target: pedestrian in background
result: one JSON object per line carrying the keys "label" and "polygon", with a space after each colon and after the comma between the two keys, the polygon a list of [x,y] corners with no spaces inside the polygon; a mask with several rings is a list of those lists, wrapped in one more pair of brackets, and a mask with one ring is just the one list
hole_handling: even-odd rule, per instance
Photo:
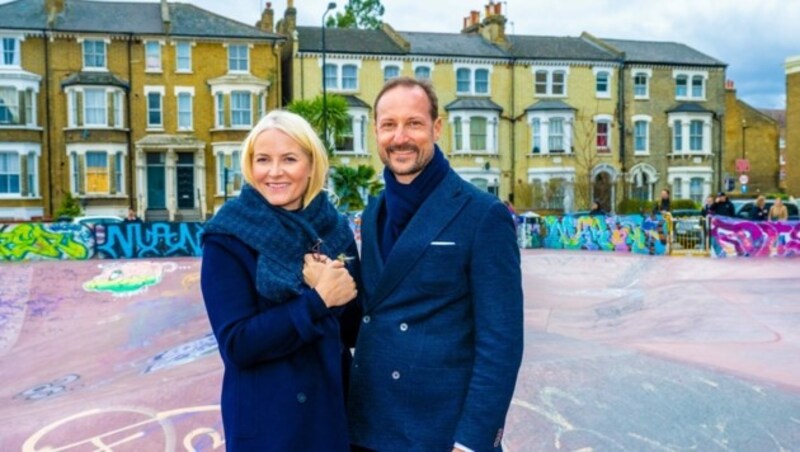
{"label": "pedestrian in background", "polygon": [[783,203],[782,199],[777,196],[775,200],[769,211],[768,216],[769,221],[784,221],[788,220],[788,209]]}
{"label": "pedestrian in background", "polygon": [[735,217],[735,208],[731,201],[728,198],[725,192],[718,192],[714,205],[712,207],[713,215],[718,216],[731,217]]}
{"label": "pedestrian in background", "polygon": [[766,199],[763,195],[759,195],[754,204],[753,209],[751,212],[750,219],[753,221],[764,221],[768,220],[769,210],[766,206]]}

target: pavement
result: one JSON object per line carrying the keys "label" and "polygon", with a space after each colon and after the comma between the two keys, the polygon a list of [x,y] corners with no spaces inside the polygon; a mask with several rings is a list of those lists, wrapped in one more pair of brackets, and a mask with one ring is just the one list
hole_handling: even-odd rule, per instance
{"label": "pavement", "polygon": [[[503,442],[506,451],[783,451],[800,450],[800,259],[722,259],[640,256],[621,253],[523,250],[525,305],[525,352]],[[222,365],[207,321],[199,289],[199,258],[152,260],[41,262],[2,264],[0,272],[0,451],[200,451],[225,450],[218,401]]]}

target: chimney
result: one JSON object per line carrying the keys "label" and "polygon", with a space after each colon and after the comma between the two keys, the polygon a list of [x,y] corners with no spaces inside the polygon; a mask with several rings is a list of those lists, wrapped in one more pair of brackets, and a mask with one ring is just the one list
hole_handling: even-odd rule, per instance
{"label": "chimney", "polygon": [[285,36],[292,40],[296,30],[297,16],[297,11],[294,5],[294,0],[287,0],[287,7],[284,13],[284,17],[278,23],[277,32]]}
{"label": "chimney", "polygon": [[256,24],[257,28],[261,29],[263,31],[270,32],[274,32],[274,11],[271,6],[271,2],[267,2],[260,21]]}
{"label": "chimney", "polygon": [[64,12],[66,0],[45,0],[44,5],[45,13],[47,16],[48,25],[52,25],[56,18],[56,16]]}
{"label": "chimney", "polygon": [[470,11],[470,15],[464,18],[464,27],[461,32],[466,34],[478,32],[480,25],[480,12],[476,10]]}
{"label": "chimney", "polygon": [[726,80],[725,85],[725,89],[731,91],[735,91],[735,85],[733,80]]}
{"label": "chimney", "polygon": [[505,33],[505,25],[507,21],[504,15],[500,14],[501,11],[499,2],[496,4],[491,1],[485,6],[486,15],[480,27],[480,31],[484,38],[495,44],[502,46],[506,46],[509,44]]}
{"label": "chimney", "polygon": [[170,29],[170,21],[171,23],[169,6],[167,0],[161,0],[160,4],[161,8],[161,15],[164,31],[165,33],[169,33]]}

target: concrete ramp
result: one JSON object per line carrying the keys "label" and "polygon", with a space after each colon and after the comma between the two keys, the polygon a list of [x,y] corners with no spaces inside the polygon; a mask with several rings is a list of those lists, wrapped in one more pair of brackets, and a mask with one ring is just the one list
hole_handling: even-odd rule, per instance
{"label": "concrete ramp", "polygon": [[[525,250],[523,256],[526,338],[524,361],[508,420],[504,444],[508,451],[593,450],[674,451],[687,450],[796,450],[800,444],[800,261],[791,259],[720,260],[637,256],[616,253]],[[0,447],[0,451],[200,451],[225,450],[218,403],[222,366],[207,322],[199,288],[200,260],[194,257],[156,260],[56,261],[0,265]]]}

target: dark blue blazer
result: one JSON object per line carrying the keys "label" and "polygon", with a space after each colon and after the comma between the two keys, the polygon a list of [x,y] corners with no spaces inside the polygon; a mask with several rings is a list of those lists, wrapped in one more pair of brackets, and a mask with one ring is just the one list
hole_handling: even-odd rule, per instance
{"label": "dark blue blazer", "polygon": [[499,450],[503,427],[515,385],[523,348],[523,312],[520,261],[514,223],[505,206],[496,198],[466,182],[451,170],[445,178],[418,210],[398,239],[384,264],[379,247],[378,217],[385,201],[382,195],[371,202],[363,214],[362,239],[362,275],[364,287],[364,311],[353,363],[348,410],[351,439],[354,444],[381,451],[450,451],[456,441],[476,451]]}
{"label": "dark blue blazer", "polygon": [[[340,330],[340,322],[357,326],[360,317],[357,304],[352,302],[343,309],[328,309],[314,290],[309,289],[297,298],[282,301],[265,299],[255,291],[256,252],[234,237],[220,234],[205,234],[201,278],[204,302],[225,368],[222,388],[221,407],[227,451],[349,451],[349,444],[345,414],[343,359],[349,367],[349,348],[355,339],[355,329],[345,324]],[[347,254],[357,256],[357,250],[354,244]],[[358,261],[351,262],[351,271],[357,271]]]}

